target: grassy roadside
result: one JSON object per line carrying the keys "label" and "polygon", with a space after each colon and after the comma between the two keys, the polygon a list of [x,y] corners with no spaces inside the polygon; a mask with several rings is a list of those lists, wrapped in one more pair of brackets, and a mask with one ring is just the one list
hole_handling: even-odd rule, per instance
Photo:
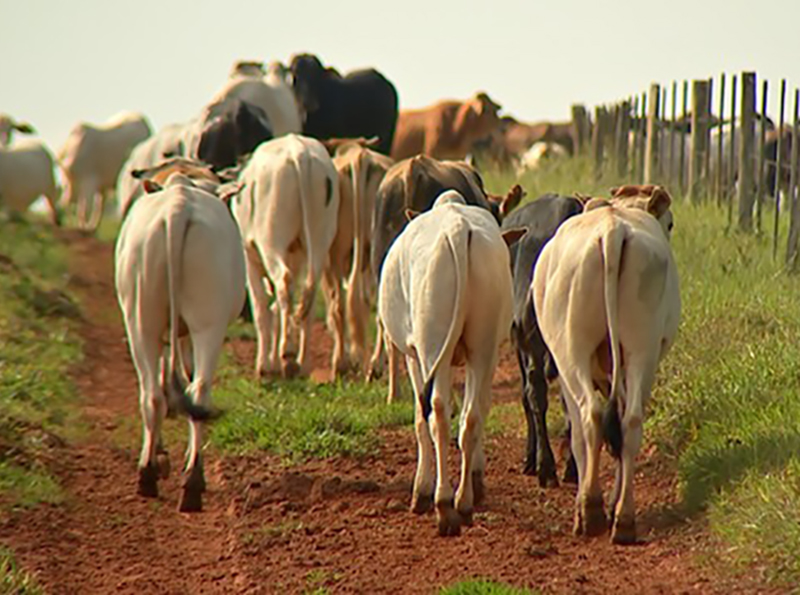
{"label": "grassy roadside", "polygon": [[0,236],[0,454],[0,501],[7,506],[29,506],[41,502],[58,502],[62,497],[58,484],[49,471],[50,451],[77,430],[77,416],[72,406],[74,391],[68,375],[69,368],[81,358],[81,346],[73,330],[80,311],[65,291],[67,266],[64,251],[45,224],[3,221]]}
{"label": "grassy roadside", "polygon": [[[779,587],[800,584],[800,416],[800,278],[786,274],[782,267],[787,221],[781,221],[778,260],[772,258],[771,238],[728,231],[727,211],[712,205],[690,206],[673,192],[676,223],[672,244],[680,273],[683,318],[676,345],[661,365],[649,412],[644,438],[677,470],[684,509],[690,515],[706,513],[721,556],[731,570],[752,573],[754,568],[760,569],[763,580]],[[548,191],[607,195],[608,189],[620,181],[607,178],[595,181],[585,160],[555,162],[540,172],[527,174],[521,179],[530,200]],[[488,188],[497,193],[515,181],[511,175],[486,175]],[[773,211],[765,208],[764,221],[772,221]]]}

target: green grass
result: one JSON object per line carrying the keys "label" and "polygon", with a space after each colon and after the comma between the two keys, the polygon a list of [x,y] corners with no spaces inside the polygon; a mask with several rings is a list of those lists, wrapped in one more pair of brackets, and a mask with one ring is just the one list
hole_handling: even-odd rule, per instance
{"label": "green grass", "polygon": [[309,458],[326,458],[338,456],[364,456],[376,453],[379,445],[378,429],[410,425],[414,419],[410,399],[387,406],[385,384],[365,384],[360,382],[317,384],[306,381],[279,381],[260,383],[252,379],[248,366],[247,370],[226,359],[220,369],[214,393],[214,403],[226,410],[226,414],[214,424],[211,430],[211,440],[214,445],[228,452],[242,452],[261,450],[284,457],[289,461],[298,461]]}
{"label": "green grass", "polygon": [[34,577],[30,574],[19,568],[12,552],[5,548],[0,548],[0,595],[39,595],[44,593],[43,589],[39,587]]}
{"label": "green grass", "polygon": [[468,580],[440,589],[440,595],[532,595],[537,592],[527,589],[519,588],[504,584],[490,581],[480,580]]}
{"label": "green grass", "polygon": [[61,497],[56,481],[49,474],[44,463],[47,451],[56,443],[81,431],[73,403],[74,389],[68,375],[69,368],[81,358],[81,345],[73,333],[80,310],[65,290],[66,270],[65,249],[54,239],[48,224],[0,221],[0,367],[0,455],[3,461],[0,471],[0,499],[7,505],[32,505],[40,501],[55,502]]}

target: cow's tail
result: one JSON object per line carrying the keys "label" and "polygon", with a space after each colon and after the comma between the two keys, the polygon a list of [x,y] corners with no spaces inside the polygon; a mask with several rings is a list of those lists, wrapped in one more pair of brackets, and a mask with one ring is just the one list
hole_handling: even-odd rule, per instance
{"label": "cow's tail", "polygon": [[[300,205],[307,260],[307,277],[299,305],[295,314],[295,321],[299,323],[308,317],[313,306],[319,271],[315,269],[316,258],[322,256],[315,254],[315,241],[311,227],[309,207],[310,195],[309,182],[313,177],[311,169],[314,165],[310,161],[309,156],[305,151],[294,155],[294,160],[300,197]],[[332,180],[325,175],[326,187],[325,205],[329,204],[335,191],[334,185],[339,180]]]}
{"label": "cow's tail", "polygon": [[618,299],[619,280],[622,262],[622,256],[626,239],[624,227],[613,225],[600,240],[604,272],[604,293],[608,334],[611,353],[612,375],[610,395],[603,421],[603,428],[604,438],[613,457],[620,459],[622,450],[623,442],[619,405],[621,374],[621,358],[619,338]]}
{"label": "cow's tail", "polygon": [[169,306],[170,341],[169,366],[170,377],[167,388],[167,394],[171,409],[173,408],[195,420],[204,420],[211,417],[211,410],[194,403],[187,391],[180,346],[179,329],[180,317],[177,304],[177,294],[181,270],[181,264],[186,234],[190,225],[188,204],[181,202],[170,210],[165,220],[166,236],[166,260]]}
{"label": "cow's tail", "polygon": [[463,318],[463,312],[465,305],[466,289],[468,266],[468,255],[472,239],[472,230],[465,225],[461,225],[455,231],[445,234],[446,245],[452,257],[455,270],[455,284],[454,301],[449,328],[444,342],[439,348],[431,365],[421,358],[424,386],[421,398],[423,415],[428,419],[432,409],[432,395],[435,376],[445,354],[451,352],[459,339],[460,329],[459,323]]}

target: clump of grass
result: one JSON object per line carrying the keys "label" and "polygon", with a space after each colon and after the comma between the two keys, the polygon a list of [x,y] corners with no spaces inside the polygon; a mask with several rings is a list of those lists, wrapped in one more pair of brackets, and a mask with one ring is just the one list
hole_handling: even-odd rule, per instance
{"label": "clump of grass", "polygon": [[510,585],[484,580],[468,580],[440,589],[440,595],[532,595],[537,592],[527,589],[514,587]]}
{"label": "clump of grass", "polygon": [[44,592],[38,584],[34,576],[20,568],[17,563],[12,552],[6,548],[0,548],[0,594],[7,595],[39,595]]}
{"label": "clump of grass", "polygon": [[409,401],[386,405],[386,385],[359,383],[314,384],[306,381],[276,381],[262,384],[250,379],[248,374],[234,364],[226,363],[222,365],[214,396],[215,403],[228,411],[211,429],[211,441],[226,451],[241,452],[261,450],[280,455],[291,461],[340,456],[363,456],[376,453],[379,443],[377,429],[409,425],[413,420],[413,409]]}
{"label": "clump of grass", "polygon": [[60,503],[63,499],[63,494],[59,485],[45,469],[39,465],[29,469],[6,462],[0,462],[0,491],[10,498],[14,505],[25,507],[44,502],[54,504]]}

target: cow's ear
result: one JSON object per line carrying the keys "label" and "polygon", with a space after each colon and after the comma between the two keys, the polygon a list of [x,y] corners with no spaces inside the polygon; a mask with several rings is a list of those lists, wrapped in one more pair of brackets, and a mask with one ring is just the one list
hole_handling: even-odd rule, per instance
{"label": "cow's ear", "polygon": [[142,185],[144,190],[147,194],[158,192],[164,188],[160,184],[150,179],[146,179],[142,181]]}
{"label": "cow's ear", "polygon": [[25,134],[33,134],[36,132],[32,125],[22,122],[24,123],[18,123],[13,126],[19,132]]}
{"label": "cow's ear", "polygon": [[591,198],[584,202],[584,213],[598,208],[613,206],[611,202],[605,198],[595,197],[596,198]]}
{"label": "cow's ear", "polygon": [[377,147],[380,142],[380,137],[378,136],[373,136],[367,139],[366,139],[362,142],[362,146],[368,148]]}
{"label": "cow's ear", "polygon": [[[575,192],[574,194],[574,198],[578,200],[584,207],[585,209],[586,204],[593,198],[590,196],[579,192]],[[613,195],[613,190],[617,190],[616,189],[612,189],[612,197]]]}
{"label": "cow's ear", "polygon": [[670,208],[672,201],[671,197],[665,189],[659,186],[656,186],[653,191],[651,196],[647,204],[647,211],[658,219],[660,219]]}
{"label": "cow's ear", "polygon": [[508,216],[511,211],[517,207],[526,195],[526,193],[522,187],[517,183],[508,193],[506,197],[502,201],[500,205],[500,212],[503,217]]}
{"label": "cow's ear", "polygon": [[[612,187],[609,192],[611,197],[613,198],[617,197],[618,192],[620,191],[622,187]],[[577,193],[576,192],[576,197],[578,197]]]}
{"label": "cow's ear", "polygon": [[420,212],[419,211],[415,211],[411,209],[406,209],[405,211],[405,215],[408,222],[409,222],[420,214]]}
{"label": "cow's ear", "polygon": [[518,241],[528,232],[528,228],[524,227],[519,228],[515,228],[503,231],[501,234],[503,239],[508,246],[511,246]]}

